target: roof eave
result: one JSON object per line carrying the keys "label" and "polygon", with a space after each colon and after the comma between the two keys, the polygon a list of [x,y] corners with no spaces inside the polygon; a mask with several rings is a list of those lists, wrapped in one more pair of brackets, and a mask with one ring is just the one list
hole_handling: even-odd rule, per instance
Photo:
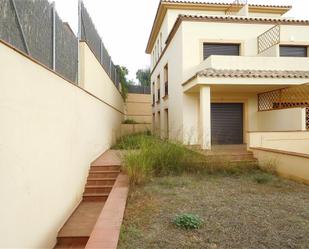
{"label": "roof eave", "polygon": [[[150,34],[145,53],[150,54],[152,50],[155,43],[155,39],[158,33],[165,16],[167,9],[204,9],[219,10],[223,11],[227,9],[231,4],[217,3],[202,3],[194,2],[190,3],[188,2],[180,3],[178,2],[160,1],[153,24],[152,29]],[[253,13],[273,13],[282,15],[288,12],[293,6],[281,6],[259,5],[249,5],[249,11]]]}

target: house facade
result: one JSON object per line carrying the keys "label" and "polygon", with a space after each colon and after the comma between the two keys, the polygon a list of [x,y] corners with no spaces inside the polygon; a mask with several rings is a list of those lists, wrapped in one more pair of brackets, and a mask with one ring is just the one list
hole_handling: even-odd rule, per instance
{"label": "house facade", "polygon": [[262,93],[269,92],[288,87],[301,85],[309,82],[309,21],[283,17],[293,7],[289,6],[251,5],[245,2],[236,4],[226,4],[170,1],[166,0],[160,2],[146,49],[147,53],[151,55],[151,68],[153,128],[161,137],[173,139],[192,145],[200,145],[202,149],[211,149],[211,145],[224,144],[249,144],[250,132],[292,131],[306,131],[306,108],[288,109],[280,109],[275,112],[267,112],[263,108],[266,102],[273,107],[277,104],[275,100],[264,100],[260,97]]}

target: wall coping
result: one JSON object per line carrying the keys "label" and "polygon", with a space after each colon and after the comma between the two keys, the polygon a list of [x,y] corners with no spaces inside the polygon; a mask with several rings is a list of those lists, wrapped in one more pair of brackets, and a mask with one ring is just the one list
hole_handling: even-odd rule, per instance
{"label": "wall coping", "polygon": [[101,213],[86,245],[85,249],[117,249],[118,242],[122,223],[128,194],[129,190],[129,180],[127,175],[121,173],[117,178],[112,190],[105,204]]}
{"label": "wall coping", "polygon": [[297,133],[295,132],[307,133],[305,132],[309,133],[309,130],[284,130],[282,131],[247,131],[247,133],[283,133],[292,132]]}
{"label": "wall coping", "polygon": [[259,147],[251,147],[248,149],[252,150],[256,150],[261,151],[274,153],[286,155],[298,157],[309,159],[309,154],[300,153],[287,151],[274,149]]}

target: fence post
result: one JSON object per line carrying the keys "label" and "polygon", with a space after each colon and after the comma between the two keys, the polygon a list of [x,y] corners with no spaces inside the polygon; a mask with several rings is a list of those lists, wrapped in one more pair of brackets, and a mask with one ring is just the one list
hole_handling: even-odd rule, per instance
{"label": "fence post", "polygon": [[52,29],[53,45],[53,49],[52,47],[53,53],[53,58],[52,67],[55,72],[56,68],[56,9],[55,2],[53,2],[52,5],[52,12],[53,18]]}
{"label": "fence post", "polygon": [[30,51],[27,43],[23,29],[21,25],[20,19],[19,15],[17,11],[16,5],[14,0],[11,0],[11,2],[13,6],[15,14],[17,19],[18,25],[20,29],[22,37],[23,42],[25,46],[26,52],[29,56],[30,55]]}

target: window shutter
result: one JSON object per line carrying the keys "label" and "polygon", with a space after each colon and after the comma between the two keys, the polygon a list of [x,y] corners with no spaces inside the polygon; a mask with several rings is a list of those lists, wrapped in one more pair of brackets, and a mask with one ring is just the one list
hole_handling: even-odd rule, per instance
{"label": "window shutter", "polygon": [[207,59],[209,56],[214,55],[226,55],[239,56],[240,52],[240,45],[238,44],[216,44],[204,43],[203,47],[204,59]]}
{"label": "window shutter", "polygon": [[305,46],[280,46],[280,56],[283,57],[307,57],[307,47]]}

